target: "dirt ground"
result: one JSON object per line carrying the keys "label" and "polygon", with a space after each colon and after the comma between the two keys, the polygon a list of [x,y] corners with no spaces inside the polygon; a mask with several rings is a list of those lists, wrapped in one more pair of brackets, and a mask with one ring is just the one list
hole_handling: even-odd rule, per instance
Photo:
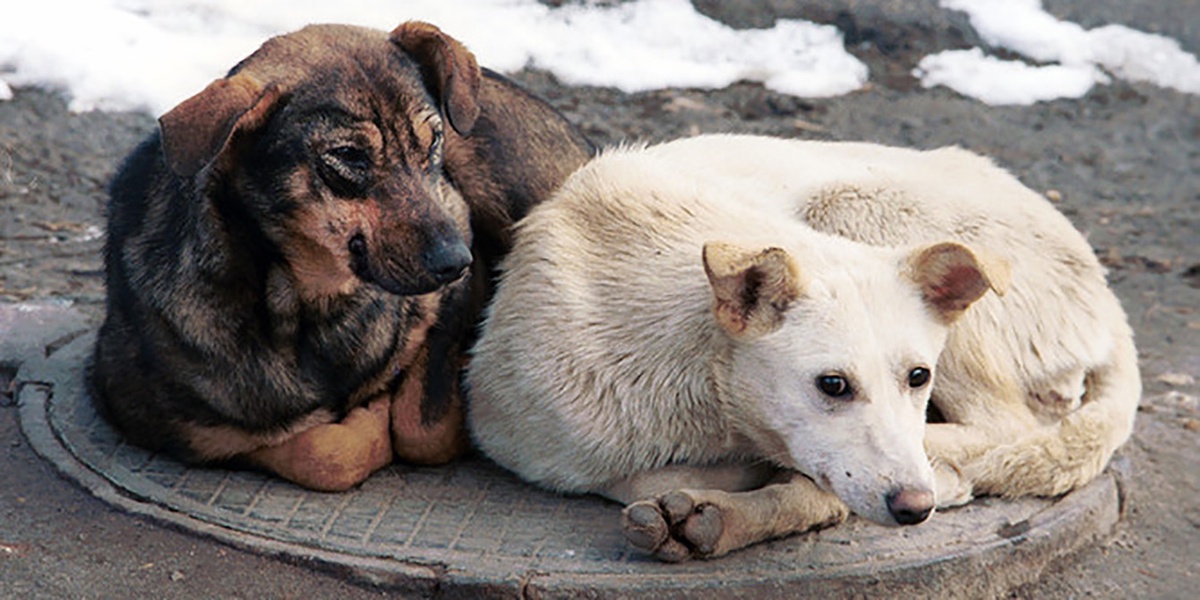
{"label": "dirt ground", "polygon": [[[956,144],[990,156],[1035,190],[1044,191],[1087,236],[1106,265],[1137,334],[1145,391],[1134,438],[1120,451],[1132,465],[1125,517],[1112,540],[1053,566],[1037,583],[1014,592],[1014,598],[1110,597],[1165,598],[1193,597],[1200,573],[1200,323],[1200,98],[1141,84],[1118,83],[1096,88],[1085,99],[1048,102],[1031,107],[990,107],[943,89],[924,90],[908,73],[927,52],[979,43],[963,18],[928,2],[695,0],[700,9],[737,27],[768,26],[776,17],[801,17],[839,25],[847,37],[847,47],[871,66],[871,86],[841,98],[813,100],[784,96],[747,82],[719,91],[675,90],[628,95],[609,89],[564,87],[546,73],[522,72],[515,78],[554,103],[597,144],[661,140],[703,132],[741,132],[816,139],[861,140],[921,148]],[[0,394],[0,580],[14,597],[380,597],[385,591],[357,586],[338,576],[233,549],[120,514],[59,479],[28,447],[21,435],[11,397]],[[67,113],[63,98],[51,92],[19,88],[13,101],[0,103],[0,302],[48,300],[73,304],[94,320],[101,319],[103,298],[100,258],[106,183],[121,159],[155,124],[147,114]],[[1200,53],[1200,20],[1189,0],[1131,3],[1114,0],[1046,2],[1053,13],[1089,26],[1113,22],[1174,36],[1189,52]]]}

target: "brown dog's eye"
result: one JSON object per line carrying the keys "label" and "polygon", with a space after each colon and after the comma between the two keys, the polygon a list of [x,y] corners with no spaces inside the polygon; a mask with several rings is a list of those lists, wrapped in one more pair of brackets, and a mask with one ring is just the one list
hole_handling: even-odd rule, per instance
{"label": "brown dog's eye", "polygon": [[418,148],[424,148],[426,153],[425,158],[425,166],[430,169],[438,168],[442,162],[444,147],[444,132],[442,118],[435,112],[430,112],[425,114],[424,118],[416,129],[416,137],[415,142]]}
{"label": "brown dog's eye", "polygon": [[827,396],[834,398],[842,398],[851,395],[853,390],[848,380],[843,376],[834,374],[820,375],[816,380],[816,384],[819,390]]}
{"label": "brown dog's eye", "polygon": [[366,150],[355,146],[344,145],[346,146],[337,146],[326,151],[325,155],[328,162],[339,164],[349,169],[356,170],[366,170],[370,168],[370,157]]}
{"label": "brown dog's eye", "polygon": [[322,152],[320,156],[320,174],[325,181],[337,194],[349,196],[358,196],[363,194],[370,182],[372,162],[368,151],[360,147],[349,145],[339,145]]}

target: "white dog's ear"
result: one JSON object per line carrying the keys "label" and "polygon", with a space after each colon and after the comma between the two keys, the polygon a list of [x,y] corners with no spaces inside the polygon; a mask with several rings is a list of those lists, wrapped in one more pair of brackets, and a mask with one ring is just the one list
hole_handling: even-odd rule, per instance
{"label": "white dog's ear", "polygon": [[943,242],[917,249],[908,255],[906,260],[909,277],[921,291],[924,299],[937,313],[947,325],[958,319],[969,306],[980,298],[990,289],[1001,295],[1007,290],[1011,277],[1011,268],[1008,261],[985,252],[975,251],[957,242]]}
{"label": "white dog's ear", "polygon": [[703,263],[715,297],[714,311],[717,322],[730,334],[736,337],[752,337],[765,334],[778,328],[783,320],[783,312],[801,293],[800,278],[794,260],[785,250],[775,247],[753,250],[722,242],[708,242],[703,249]]}

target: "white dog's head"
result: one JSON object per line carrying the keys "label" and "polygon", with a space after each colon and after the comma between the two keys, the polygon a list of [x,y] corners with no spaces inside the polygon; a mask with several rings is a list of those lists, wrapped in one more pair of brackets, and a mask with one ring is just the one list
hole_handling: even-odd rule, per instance
{"label": "white dog's head", "polygon": [[830,248],[794,248],[794,255],[779,247],[753,249],[717,242],[704,245],[704,264],[715,296],[714,315],[733,343],[726,395],[740,404],[745,422],[740,424],[771,458],[812,478],[821,487],[837,495],[859,515],[881,524],[914,524],[926,520],[935,505],[933,472],[923,448],[926,410],[934,378],[934,370],[950,324],[990,288],[1002,293],[1008,277],[1008,263],[990,259],[954,242],[942,243],[907,251],[868,247],[837,239]]}

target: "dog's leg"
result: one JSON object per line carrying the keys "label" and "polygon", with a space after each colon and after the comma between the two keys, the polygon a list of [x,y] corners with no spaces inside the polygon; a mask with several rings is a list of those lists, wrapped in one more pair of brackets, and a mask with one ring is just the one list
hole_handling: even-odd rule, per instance
{"label": "dog's leg", "polygon": [[[1107,464],[1113,452],[1129,437],[1141,392],[1141,384],[1136,362],[1136,352],[1129,336],[1118,337],[1118,344],[1111,362],[1090,372],[1081,405],[1055,422],[1017,431],[987,429],[981,425],[929,424],[926,431],[926,448],[934,465],[952,466],[960,478],[958,485],[968,487],[976,494],[989,494],[1009,497],[1028,496],[1056,496],[1080,487],[1095,478]],[[944,473],[939,470],[939,506],[943,506],[943,485],[952,486],[950,478],[943,482]]]}
{"label": "dog's leg", "polygon": [[[926,425],[925,448],[935,473],[937,505],[939,509],[964,505],[979,495],[998,494],[998,483],[1017,475],[1011,471],[1014,465],[1003,466],[1007,460],[999,457],[1030,453],[1031,448],[1022,449],[1021,446],[1032,446],[1035,439],[1055,436],[1056,426],[1034,424],[1031,418],[1016,419],[1014,414],[1014,421],[1029,422],[1020,429],[1007,428],[986,420],[979,424],[931,423]],[[1050,491],[1027,492],[1012,495],[1056,495]],[[1019,462],[1034,464],[1039,460],[1033,456],[1027,456]],[[1021,406],[1013,410],[1026,411],[1025,407]]]}
{"label": "dog's leg", "polygon": [[[995,427],[972,424],[954,423],[927,423],[925,432],[924,445],[934,471],[937,503],[937,508],[947,508],[963,505],[974,499],[976,491],[974,478],[968,473],[968,466],[973,465],[990,450],[1016,437],[1018,433],[1001,431]],[[984,419],[984,423],[994,424],[997,419]],[[1025,410],[1025,406],[1017,405],[1014,410]]]}
{"label": "dog's leg", "polygon": [[968,379],[966,384],[961,376],[953,379],[949,377],[941,389],[935,391],[939,401],[949,403],[940,405],[950,422],[927,423],[925,433],[925,449],[935,472],[937,505],[940,509],[968,504],[977,494],[987,493],[978,473],[982,458],[996,448],[1007,445],[1045,427],[1044,423],[1032,410],[1026,399],[1028,392],[1018,387],[997,386],[983,379]]}
{"label": "dog's leg", "polygon": [[443,464],[463,454],[471,446],[465,424],[465,413],[462,386],[462,375],[467,359],[464,349],[471,341],[475,325],[486,299],[486,277],[481,274],[482,261],[476,256],[471,273],[464,284],[452,286],[439,301],[436,317],[425,334],[424,341],[404,369],[404,376],[392,398],[391,417],[392,448],[397,458],[409,463],[430,465]]}
{"label": "dog's leg", "polygon": [[[693,558],[717,557],[758,542],[836,524],[848,517],[849,509],[835,496],[821,490],[807,477],[792,471],[781,472],[766,486],[748,491],[733,491],[709,487],[678,489],[629,504],[622,513],[622,530],[631,544],[665,561],[677,562]],[[611,486],[610,492],[626,497],[640,490],[662,489],[659,474],[670,482],[691,480],[697,483],[711,482],[739,489],[756,477],[739,475],[724,468],[697,468],[685,473],[686,467],[670,467],[665,470],[647,472]]]}
{"label": "dog's leg", "polygon": [[[967,462],[961,457],[972,452],[966,445],[975,443],[986,435],[968,426],[946,423],[938,423],[926,425],[925,447],[934,471],[936,504],[941,509],[964,505],[974,499],[975,493],[973,484],[963,472],[960,465]],[[973,453],[977,456],[983,452],[981,448]]]}
{"label": "dog's leg", "polygon": [[[443,464],[462,454],[469,445],[465,427],[465,413],[457,380],[459,369],[453,354],[439,353],[450,366],[434,365],[433,372],[429,363],[431,348],[427,343],[407,368],[405,379],[391,401],[391,425],[392,447],[398,459],[415,464]],[[437,366],[445,366],[446,373],[435,373]]]}
{"label": "dog's leg", "polygon": [[388,433],[389,400],[385,397],[381,397],[364,406],[353,409],[341,422],[319,425],[301,432],[278,445],[261,448],[246,455],[251,463],[305,487],[320,491],[343,491],[363,481],[372,473],[390,463],[392,455]]}
{"label": "dog's leg", "polygon": [[1060,495],[1091,480],[1103,467],[1110,453],[1103,450],[1099,438],[1086,431],[1080,431],[1072,419],[1060,423],[1040,426],[1020,436],[999,436],[993,431],[978,426],[951,424],[928,425],[926,447],[935,472],[938,508],[947,508],[968,503],[977,495],[998,495],[1007,497]]}

